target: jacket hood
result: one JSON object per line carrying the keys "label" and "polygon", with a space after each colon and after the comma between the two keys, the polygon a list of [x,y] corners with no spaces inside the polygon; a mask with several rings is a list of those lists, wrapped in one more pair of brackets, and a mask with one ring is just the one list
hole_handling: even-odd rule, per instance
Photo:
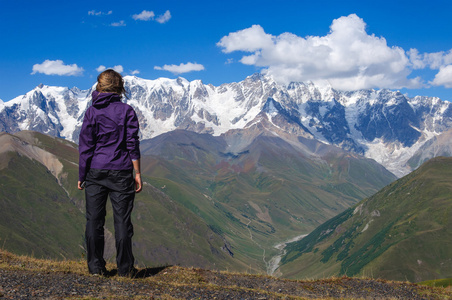
{"label": "jacket hood", "polygon": [[113,102],[120,102],[121,100],[121,96],[115,93],[101,93],[96,90],[92,92],[92,105],[96,107],[103,107]]}

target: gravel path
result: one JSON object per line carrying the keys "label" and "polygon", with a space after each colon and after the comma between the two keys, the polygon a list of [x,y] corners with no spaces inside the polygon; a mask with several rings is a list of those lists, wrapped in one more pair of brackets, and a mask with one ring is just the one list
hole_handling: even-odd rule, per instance
{"label": "gravel path", "polygon": [[104,277],[64,272],[44,272],[28,270],[0,269],[0,299],[175,299],[452,299],[452,292],[439,288],[433,288],[407,283],[350,278],[341,278],[311,281],[303,281],[283,280],[268,276],[260,276],[209,271],[205,270],[176,267],[141,270],[136,279],[122,278],[116,276]]}

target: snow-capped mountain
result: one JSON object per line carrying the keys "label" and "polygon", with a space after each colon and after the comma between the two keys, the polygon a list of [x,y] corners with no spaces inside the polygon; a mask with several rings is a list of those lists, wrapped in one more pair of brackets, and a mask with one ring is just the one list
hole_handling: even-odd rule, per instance
{"label": "snow-capped mountain", "polygon": [[[175,129],[182,129],[215,135],[224,134],[231,130],[249,128],[260,121],[264,114],[275,127],[288,133],[316,139],[374,159],[398,176],[408,173],[411,169],[406,163],[417,150],[427,141],[452,127],[452,108],[450,103],[433,97],[419,97],[409,98],[397,91],[383,90],[365,90],[350,92],[336,91],[327,85],[321,86],[310,83],[292,83],[287,86],[279,85],[270,77],[255,74],[238,83],[231,83],[218,86],[206,85],[197,80],[190,82],[183,78],[147,80],[131,76],[124,77],[126,88],[129,93],[129,98],[124,100],[136,109],[140,121],[142,138],[147,139]],[[0,130],[10,132],[22,130],[33,130],[75,141],[77,141],[84,113],[90,104],[92,88],[88,90],[71,89],[41,85],[24,95],[0,104]]]}
{"label": "snow-capped mountain", "polygon": [[41,84],[31,91],[24,95],[17,97],[10,101],[4,103],[0,108],[0,130],[13,133],[22,130],[31,130],[40,132],[54,136],[61,137],[69,140],[73,140],[74,133],[80,125],[83,120],[84,113],[88,107],[90,96],[90,90],[82,91],[76,88],[69,89],[64,87],[54,87],[46,86]]}

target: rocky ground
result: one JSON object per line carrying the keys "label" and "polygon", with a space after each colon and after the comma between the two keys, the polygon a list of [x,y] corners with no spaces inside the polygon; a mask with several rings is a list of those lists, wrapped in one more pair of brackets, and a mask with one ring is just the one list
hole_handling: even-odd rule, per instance
{"label": "rocky ground", "polygon": [[113,270],[110,277],[93,276],[86,273],[83,262],[47,263],[43,261],[22,258],[0,252],[0,299],[452,299],[452,290],[443,288],[435,288],[402,282],[342,277],[322,280],[304,281],[286,280],[268,276],[217,272],[199,269],[176,267],[168,267],[140,269],[136,278],[125,278],[117,276]]}

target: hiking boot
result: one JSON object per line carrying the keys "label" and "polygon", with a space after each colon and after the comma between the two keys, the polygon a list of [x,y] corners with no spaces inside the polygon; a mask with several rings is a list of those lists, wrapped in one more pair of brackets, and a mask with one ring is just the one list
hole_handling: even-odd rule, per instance
{"label": "hiking boot", "polygon": [[97,276],[103,276],[107,277],[111,275],[110,274],[107,270],[108,269],[103,269],[89,273],[92,275]]}

